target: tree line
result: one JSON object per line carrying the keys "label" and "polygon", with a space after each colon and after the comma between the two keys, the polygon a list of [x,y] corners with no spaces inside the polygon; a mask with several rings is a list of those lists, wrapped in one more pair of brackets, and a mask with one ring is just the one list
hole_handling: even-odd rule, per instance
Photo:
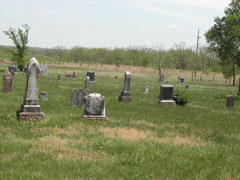
{"label": "tree line", "polygon": [[[119,66],[122,65],[138,66],[145,67],[150,67],[156,69],[172,69],[189,70],[193,70],[196,65],[198,71],[220,71],[219,60],[214,53],[210,52],[207,47],[201,47],[198,54],[198,58],[196,62],[196,51],[192,48],[187,48],[184,42],[179,43],[174,45],[174,47],[166,50],[162,44],[157,44],[151,47],[139,46],[131,46],[127,48],[116,48],[112,49],[106,48],[88,48],[84,47],[76,46],[70,49],[68,49],[63,46],[59,46],[52,48],[29,48],[27,54],[28,58],[35,55],[41,63],[52,63],[67,62],[95,64],[107,64]],[[3,57],[10,58],[10,51],[17,51],[17,49],[13,47],[5,47],[1,46],[0,49],[0,53]],[[12,58],[13,61],[17,60],[14,55]]]}

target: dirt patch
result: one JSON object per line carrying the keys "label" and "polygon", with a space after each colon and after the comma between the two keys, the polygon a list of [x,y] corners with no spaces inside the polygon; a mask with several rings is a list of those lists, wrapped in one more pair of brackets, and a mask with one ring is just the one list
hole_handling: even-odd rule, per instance
{"label": "dirt patch", "polygon": [[38,140],[30,151],[35,152],[33,151],[42,152],[47,154],[51,154],[57,161],[66,160],[72,160],[91,161],[105,161],[106,159],[106,154],[100,155],[99,154],[95,152],[85,151],[81,151],[74,147],[72,146],[76,145],[80,145],[84,146],[85,144],[85,140],[83,139],[76,140],[68,139],[62,139],[58,137],[54,136],[45,136],[47,137],[39,138]]}

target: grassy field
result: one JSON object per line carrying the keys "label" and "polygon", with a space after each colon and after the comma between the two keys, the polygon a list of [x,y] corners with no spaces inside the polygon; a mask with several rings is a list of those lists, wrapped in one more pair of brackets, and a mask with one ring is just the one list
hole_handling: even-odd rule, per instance
{"label": "grassy field", "polygon": [[[237,87],[216,84],[204,82],[185,82],[191,86],[186,91],[191,95],[192,99],[190,103],[183,107],[177,106],[160,105],[156,104],[160,91],[160,86],[156,74],[144,73],[132,73],[131,90],[133,102],[129,104],[124,104],[117,101],[123,86],[123,77],[124,73],[112,70],[96,70],[96,82],[90,85],[90,92],[101,93],[106,99],[106,109],[107,121],[86,120],[81,118],[82,112],[82,107],[70,107],[70,100],[72,88],[84,88],[84,77],[88,69],[73,67],[58,67],[50,66],[49,71],[49,76],[40,76],[39,92],[46,91],[49,96],[49,101],[40,101],[41,109],[45,114],[45,120],[37,123],[19,122],[16,118],[16,111],[20,109],[24,96],[26,76],[21,73],[17,74],[14,79],[14,93],[8,94],[0,93],[0,179],[20,179],[24,180],[31,179],[62,179],[67,180],[74,179],[127,179],[131,180],[138,179],[146,180],[151,179],[224,179],[228,180],[235,179],[240,179],[240,101],[236,99],[234,108],[226,108],[225,99],[215,98],[231,94],[236,95]],[[61,82],[57,83],[57,72],[72,72],[77,71],[77,79],[73,81],[61,75]],[[175,80],[168,78],[165,83],[173,84],[176,89],[184,89],[184,86],[177,85]],[[144,94],[145,85],[150,87],[149,94]],[[1,70],[6,69],[7,65],[1,65]],[[117,80],[113,77],[117,75]],[[2,84],[2,77],[0,83]]]}

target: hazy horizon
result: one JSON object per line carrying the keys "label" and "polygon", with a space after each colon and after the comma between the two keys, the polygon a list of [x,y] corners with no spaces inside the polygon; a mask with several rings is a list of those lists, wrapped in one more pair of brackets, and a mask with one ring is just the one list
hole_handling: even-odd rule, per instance
{"label": "hazy horizon", "polygon": [[200,45],[206,45],[204,34],[214,23],[214,17],[222,16],[226,7],[227,7],[231,0],[197,0],[193,1],[189,0],[182,0],[181,2],[176,0],[134,0],[130,1],[124,0],[120,1],[114,0],[104,0],[100,1],[94,0],[89,1],[81,0],[54,0],[50,1],[44,0],[40,1],[32,0],[16,1],[18,0],[2,0],[1,4],[2,8],[0,12],[0,45],[12,46],[13,42],[3,32],[10,27],[15,28],[21,28],[21,24],[27,24],[31,27],[29,35],[29,42],[28,46],[32,47],[47,48],[52,48],[58,46],[63,46],[69,49],[76,46],[91,48],[126,48],[132,46],[145,46],[149,47],[157,43],[163,43],[167,49],[173,47],[174,43],[185,42],[187,47],[195,47],[197,39],[197,30],[200,29]]}

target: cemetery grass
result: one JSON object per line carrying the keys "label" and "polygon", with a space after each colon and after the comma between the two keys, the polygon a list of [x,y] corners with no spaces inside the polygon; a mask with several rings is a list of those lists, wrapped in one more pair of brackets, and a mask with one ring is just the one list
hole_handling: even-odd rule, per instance
{"label": "cemetery grass", "polygon": [[[185,90],[191,95],[191,102],[184,106],[172,106],[156,104],[161,86],[157,80],[157,75],[147,74],[132,74],[131,85],[132,103],[126,104],[117,102],[123,86],[123,72],[109,71],[96,71],[96,82],[90,84],[90,91],[102,94],[106,99],[106,109],[107,121],[87,120],[81,118],[82,112],[82,107],[70,107],[70,100],[72,88],[84,88],[84,77],[88,69],[67,68],[49,67],[49,76],[40,76],[39,84],[40,88],[39,92],[48,91],[49,101],[40,101],[41,111],[45,113],[45,120],[37,123],[19,122],[16,118],[16,113],[23,101],[26,79],[25,75],[21,73],[17,74],[14,79],[14,92],[7,94],[0,92],[0,179],[132,179],[240,179],[240,101],[236,99],[234,108],[226,108],[224,96],[231,94],[236,95],[237,87],[206,83],[186,81],[191,87]],[[61,83],[56,83],[58,71],[64,72],[77,71],[77,79],[73,81],[61,75]],[[175,81],[164,82],[173,84],[175,88],[184,89],[184,86],[178,86]],[[149,94],[144,94],[145,85],[150,87]],[[117,80],[113,77],[117,75]]]}

